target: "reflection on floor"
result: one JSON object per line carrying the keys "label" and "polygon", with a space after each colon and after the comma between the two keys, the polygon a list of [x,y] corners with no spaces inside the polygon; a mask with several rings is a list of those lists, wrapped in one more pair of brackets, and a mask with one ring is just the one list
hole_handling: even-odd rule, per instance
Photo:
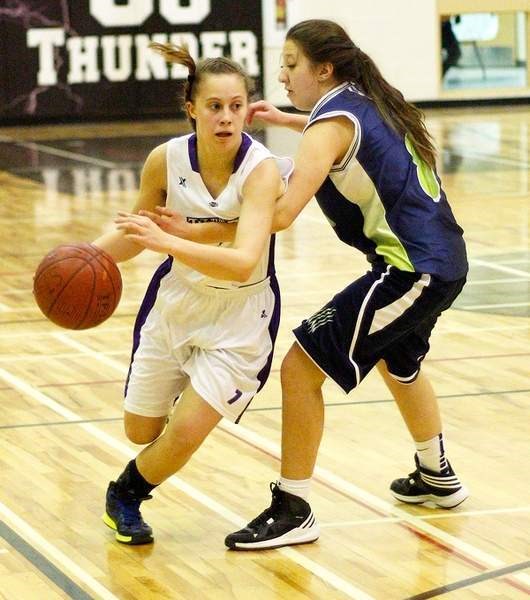
{"label": "reflection on floor", "polygon": [[[61,220],[67,223],[81,214],[86,227],[94,219],[101,219],[103,210],[116,210],[129,205],[139,185],[141,169],[145,158],[152,149],[175,135],[176,128],[169,124],[166,132],[160,127],[156,135],[128,133],[119,137],[111,124],[96,137],[83,136],[82,127],[69,138],[56,136],[52,130],[49,139],[19,139],[15,133],[0,139],[0,172],[5,171],[22,181],[28,179],[43,185],[43,194],[33,206],[33,218],[46,222],[52,215],[55,229]],[[437,134],[440,151],[439,171],[443,180],[451,184],[451,192],[456,201],[463,195],[468,201],[478,195],[483,209],[490,213],[508,209],[507,204],[528,193],[530,162],[528,151],[528,129],[526,113],[516,120],[505,123],[496,112],[470,113],[465,111],[457,118],[439,109],[429,112],[429,124]],[[470,272],[467,284],[454,307],[463,311],[522,317],[530,317],[530,255],[526,248],[515,245],[509,252],[495,253],[482,247],[470,249]],[[279,156],[294,156],[299,142],[299,134],[281,128],[271,127],[251,133]],[[476,215],[461,220],[465,230],[473,239]],[[523,229],[528,220],[524,202],[520,219]]]}

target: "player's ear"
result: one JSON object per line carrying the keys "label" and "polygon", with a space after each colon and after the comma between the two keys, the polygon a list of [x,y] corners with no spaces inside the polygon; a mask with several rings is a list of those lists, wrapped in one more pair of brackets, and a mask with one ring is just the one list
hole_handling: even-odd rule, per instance
{"label": "player's ear", "polygon": [[189,117],[195,120],[196,119],[196,115],[194,106],[192,102],[188,100],[185,104],[185,108],[187,113]]}
{"label": "player's ear", "polygon": [[334,68],[333,64],[329,62],[325,62],[318,65],[317,70],[317,77],[320,82],[323,82],[328,80],[332,77],[334,72]]}

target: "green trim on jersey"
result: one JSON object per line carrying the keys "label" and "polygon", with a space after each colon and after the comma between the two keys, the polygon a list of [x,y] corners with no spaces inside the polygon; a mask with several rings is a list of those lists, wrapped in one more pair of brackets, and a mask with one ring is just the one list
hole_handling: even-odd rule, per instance
{"label": "green trim on jersey", "polygon": [[363,230],[364,234],[376,244],[375,253],[385,258],[386,263],[396,267],[402,271],[415,272],[414,266],[410,260],[404,247],[398,237],[393,233],[386,220],[386,215],[384,206],[376,190],[374,188],[374,194],[371,200],[367,202],[356,202],[364,218]]}
{"label": "green trim on jersey", "polygon": [[422,189],[434,202],[438,202],[440,199],[440,186],[432,168],[427,165],[417,152],[407,134],[405,136],[405,145],[409,153],[411,154],[413,162],[417,168],[417,173],[419,182]]}

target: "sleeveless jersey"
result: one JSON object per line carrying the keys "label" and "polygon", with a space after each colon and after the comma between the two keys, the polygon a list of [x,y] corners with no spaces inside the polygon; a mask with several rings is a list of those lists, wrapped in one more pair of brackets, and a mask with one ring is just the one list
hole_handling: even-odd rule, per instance
{"label": "sleeveless jersey", "polygon": [[[238,221],[243,198],[242,189],[247,177],[257,165],[267,158],[275,158],[285,185],[289,176],[293,169],[292,159],[274,157],[266,147],[243,132],[242,142],[235,159],[233,171],[226,186],[217,198],[213,198],[203,181],[199,169],[197,146],[197,138],[195,134],[186,135],[168,140],[166,148],[167,172],[167,189],[166,206],[179,212],[190,222],[215,222],[232,223]],[[249,279],[243,283],[211,278],[191,268],[177,260],[173,260],[171,270],[174,275],[194,285],[234,290],[263,282],[274,273],[274,235]],[[232,243],[224,242],[216,245],[229,246]]]}
{"label": "sleeveless jersey", "polygon": [[403,138],[384,121],[372,101],[356,89],[352,83],[346,82],[335,88],[322,97],[311,112],[306,129],[319,120],[343,115],[351,120],[355,127],[354,140],[340,164],[335,164],[316,195],[317,201],[340,240],[364,252],[371,263],[384,262],[404,271],[427,273],[446,281],[456,280],[467,274],[467,261],[463,232],[455,220],[437,175],[419,156],[407,137]]}

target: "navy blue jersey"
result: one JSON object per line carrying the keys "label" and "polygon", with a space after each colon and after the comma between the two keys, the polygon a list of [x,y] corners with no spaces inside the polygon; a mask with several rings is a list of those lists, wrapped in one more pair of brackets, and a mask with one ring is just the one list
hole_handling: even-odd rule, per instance
{"label": "navy blue jersey", "polygon": [[306,129],[319,120],[340,116],[348,117],[355,126],[355,134],[351,145],[341,162],[333,167],[316,195],[318,203],[340,239],[347,244],[361,250],[372,263],[383,262],[404,271],[427,273],[446,281],[453,281],[465,276],[468,267],[462,229],[456,223],[437,174],[419,157],[409,139],[400,135],[384,121],[373,102],[349,83],[344,83],[324,95],[311,112]]}

